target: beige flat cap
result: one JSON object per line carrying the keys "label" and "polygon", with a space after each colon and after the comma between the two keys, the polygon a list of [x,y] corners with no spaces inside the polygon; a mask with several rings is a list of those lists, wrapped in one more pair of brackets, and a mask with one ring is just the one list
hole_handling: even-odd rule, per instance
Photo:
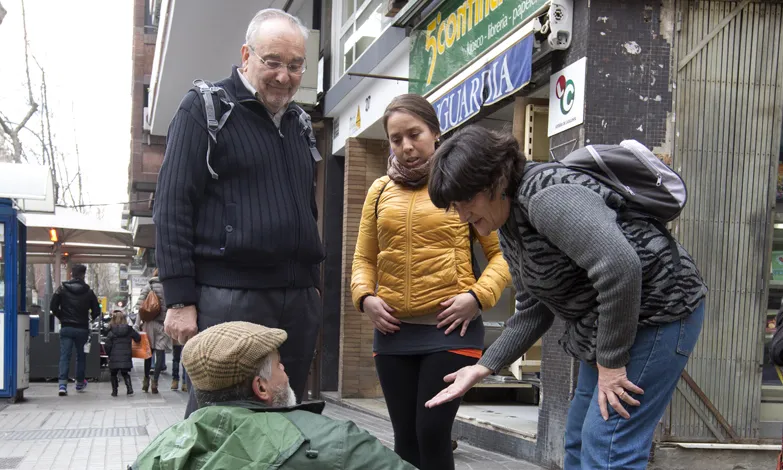
{"label": "beige flat cap", "polygon": [[227,388],[239,383],[257,372],[262,359],[280,346],[287,338],[287,334],[284,330],[267,327],[253,323],[236,321],[224,323],[209,328],[201,332],[187,342],[183,349],[182,361],[193,385],[197,390],[212,391]]}

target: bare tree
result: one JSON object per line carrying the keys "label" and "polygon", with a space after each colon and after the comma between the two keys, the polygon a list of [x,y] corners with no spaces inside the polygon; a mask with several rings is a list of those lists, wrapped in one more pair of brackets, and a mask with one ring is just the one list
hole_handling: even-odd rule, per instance
{"label": "bare tree", "polygon": [[119,290],[119,268],[117,264],[110,264],[104,263],[102,264],[91,264],[88,270],[91,274],[91,280],[90,284],[97,296],[107,296],[110,300],[114,298]]}
{"label": "bare tree", "polygon": [[[28,111],[18,123],[13,123],[3,116],[0,116],[0,129],[7,135],[11,142],[13,150],[12,157],[12,162],[21,163],[23,150],[21,141],[18,135],[38,109],[38,105],[34,99],[32,88],[32,83],[30,78],[29,61],[29,46],[26,22],[26,15],[25,11],[24,0],[21,0],[25,56],[25,63],[28,94]],[[5,11],[0,5],[0,19],[5,16]]]}

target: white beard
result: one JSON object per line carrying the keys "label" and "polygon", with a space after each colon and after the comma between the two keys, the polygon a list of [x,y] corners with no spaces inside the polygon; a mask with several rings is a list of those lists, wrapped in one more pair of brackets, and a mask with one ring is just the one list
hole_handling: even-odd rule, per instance
{"label": "white beard", "polygon": [[296,398],[295,394],[289,384],[287,387],[276,390],[273,396],[272,401],[272,407],[292,407],[296,405]]}

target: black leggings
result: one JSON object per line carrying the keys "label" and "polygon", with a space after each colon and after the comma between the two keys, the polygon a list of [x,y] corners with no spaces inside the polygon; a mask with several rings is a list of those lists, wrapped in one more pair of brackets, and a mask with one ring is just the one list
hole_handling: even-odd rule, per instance
{"label": "black leggings", "polygon": [[[152,352],[155,356],[155,363],[153,380],[158,381],[160,375],[165,361],[165,351],[153,349]],[[144,376],[149,379],[150,376],[150,372],[152,368],[152,357],[145,360],[144,365]]]}
{"label": "black leggings", "polygon": [[130,378],[129,377],[129,370],[127,369],[110,369],[110,373],[112,378],[117,378],[119,373],[121,373],[124,379]]}
{"label": "black leggings", "polygon": [[443,380],[444,376],[466,366],[475,364],[478,359],[444,351],[425,355],[376,355],[375,360],[376,367],[394,431],[394,450],[400,457],[421,470],[454,470],[454,461],[451,440],[451,430],[461,399],[456,399],[448,403],[429,409],[424,407],[425,402],[433,397],[447,385]]}

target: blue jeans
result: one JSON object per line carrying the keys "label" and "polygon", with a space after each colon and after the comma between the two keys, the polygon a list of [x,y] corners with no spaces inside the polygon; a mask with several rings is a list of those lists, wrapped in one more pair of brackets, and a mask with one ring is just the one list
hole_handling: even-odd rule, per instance
{"label": "blue jeans", "polygon": [[[181,357],[183,346],[178,345],[174,344],[173,347],[172,380],[179,380],[180,378],[179,372],[180,366]],[[187,382],[187,373],[183,364],[182,369],[183,374],[182,377],[183,382]]]}
{"label": "blue jeans", "polygon": [[69,368],[73,348],[76,348],[76,378],[78,384],[85,380],[86,360],[86,355],[84,351],[84,345],[89,340],[90,330],[85,328],[62,327],[59,334],[60,344],[59,379],[59,384],[68,384]]}
{"label": "blue jeans", "polygon": [[627,378],[645,391],[643,395],[630,394],[642,403],[638,408],[622,403],[631,416],[628,420],[622,418],[609,406],[609,420],[604,421],[600,414],[597,398],[598,371],[595,367],[584,362],[580,366],[576,392],[570,407],[566,426],[564,470],[593,469],[643,470],[647,468],[654,431],[671,399],[676,385],[701,332],[704,315],[703,302],[691,315],[679,321],[657,327],[645,327],[638,330],[630,354],[630,361],[626,366]]}

